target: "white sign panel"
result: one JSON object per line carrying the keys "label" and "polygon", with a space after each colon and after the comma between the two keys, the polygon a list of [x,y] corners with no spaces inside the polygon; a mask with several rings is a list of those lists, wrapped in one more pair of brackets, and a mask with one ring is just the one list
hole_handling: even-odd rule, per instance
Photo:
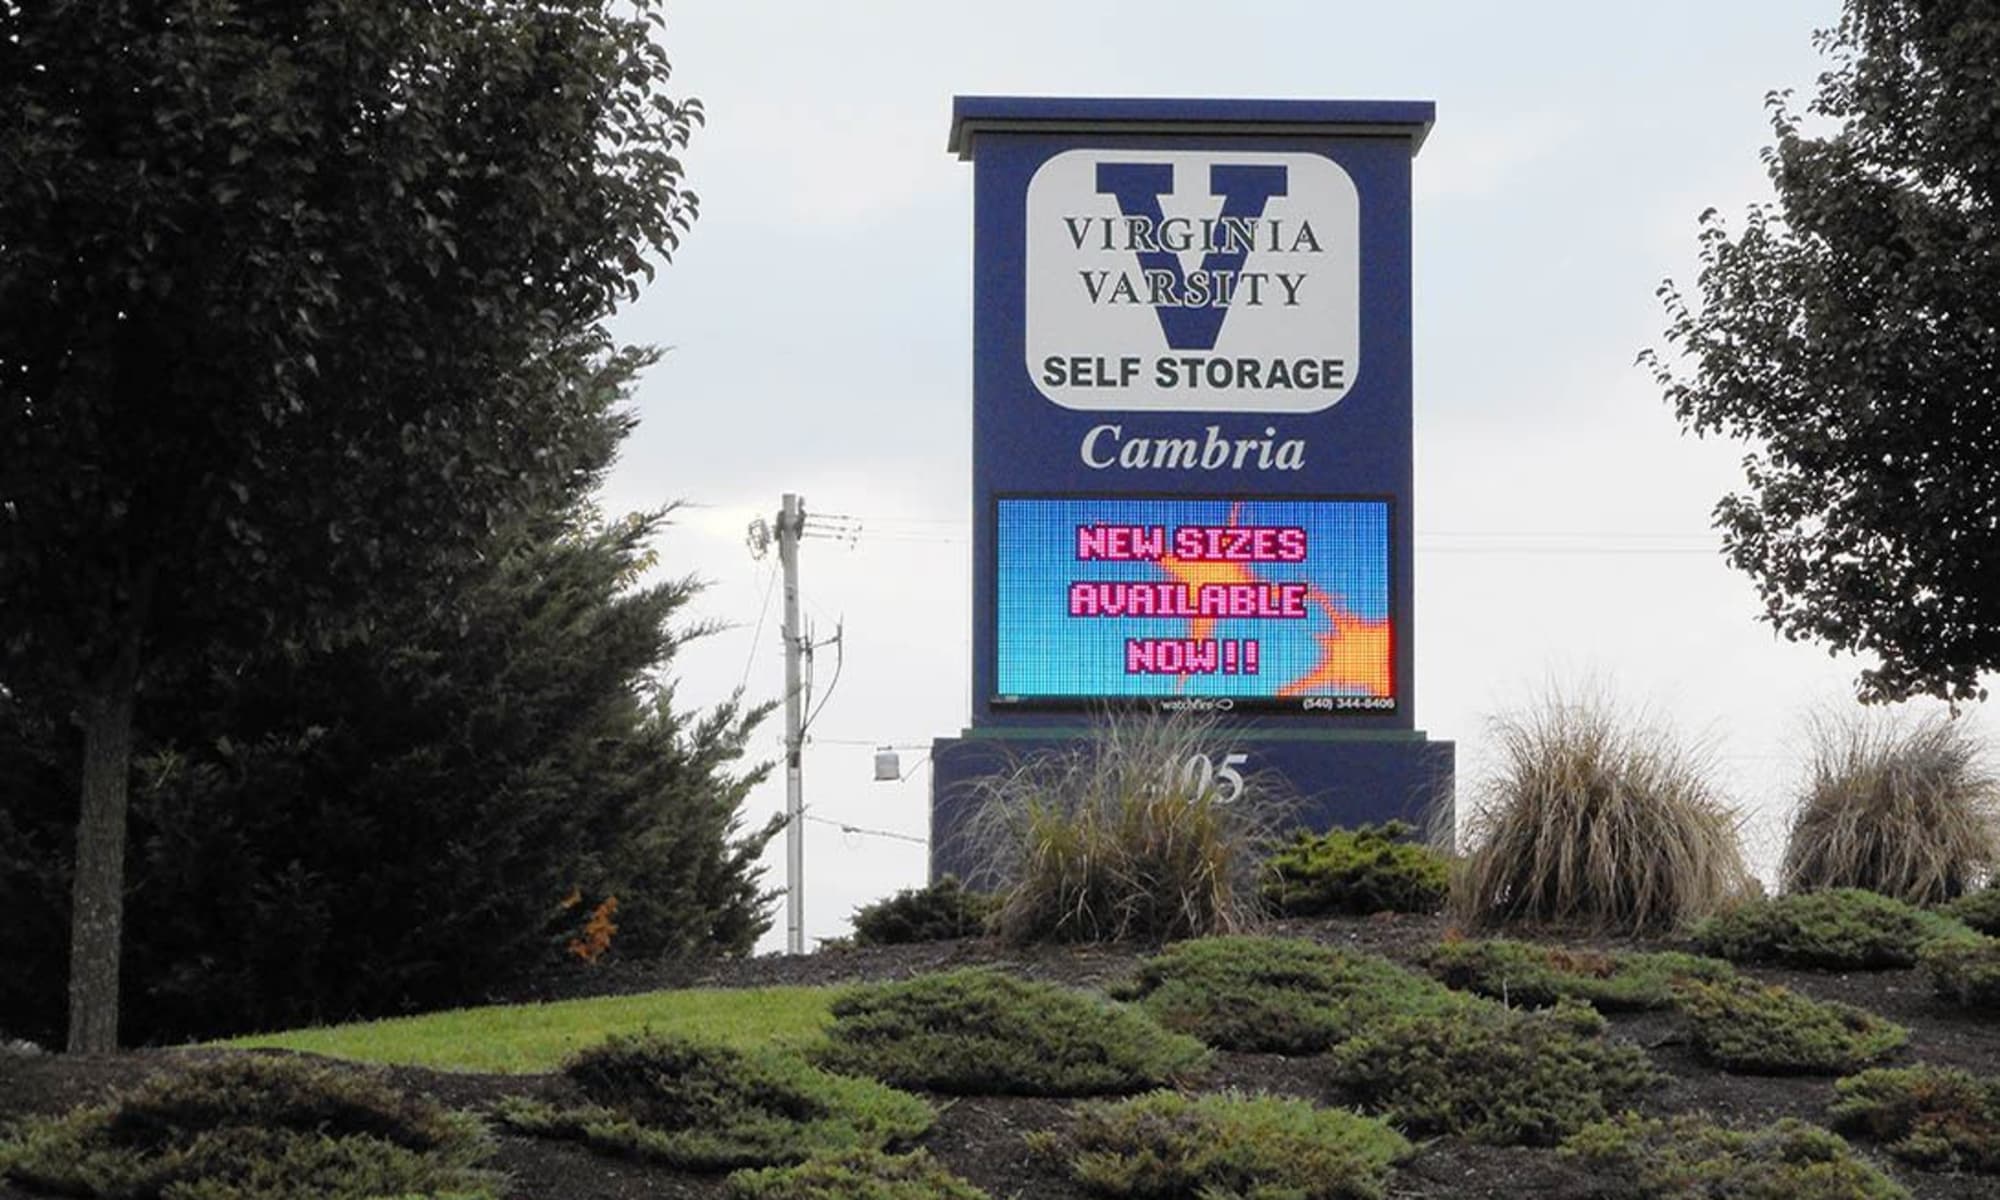
{"label": "white sign panel", "polygon": [[1025,340],[1027,372],[1046,398],[1069,409],[1297,413],[1321,411],[1338,402],[1354,381],[1359,365],[1359,203],[1355,183],[1334,160],[1315,154],[1101,149],[1064,151],[1043,164],[1030,182],[1026,198]]}

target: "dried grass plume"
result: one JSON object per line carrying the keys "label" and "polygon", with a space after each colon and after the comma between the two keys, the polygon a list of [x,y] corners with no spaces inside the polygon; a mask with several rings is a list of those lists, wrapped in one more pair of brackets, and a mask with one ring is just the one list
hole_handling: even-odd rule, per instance
{"label": "dried grass plume", "polygon": [[1780,875],[1781,890],[1789,892],[1861,887],[1919,905],[1933,905],[1962,895],[2000,863],[2000,786],[1969,723],[1941,713],[1919,719],[1859,711],[1817,714],[1811,721],[1811,761],[1792,819]]}
{"label": "dried grass plume", "polygon": [[1522,710],[1501,715],[1490,723],[1501,761],[1478,791],[1465,827],[1467,852],[1453,880],[1451,913],[1469,927],[1521,922],[1582,924],[1601,931],[1658,932],[1707,915],[1756,887],[1742,860],[1739,816],[1718,792],[1708,754],[1661,726],[1643,723],[1594,690],[1572,700],[1552,691]]}
{"label": "dried grass plume", "polygon": [[1274,777],[1257,773],[1245,778],[1239,794],[1228,799],[1213,777],[1186,767],[1200,757],[1220,767],[1230,747],[1213,718],[1183,714],[1113,714],[1098,717],[1089,738],[1071,750],[1041,754],[982,782],[967,833],[971,860],[982,864],[971,882],[1000,897],[992,928],[1012,941],[1160,940],[1248,930],[1260,922],[1263,863],[1292,808]]}

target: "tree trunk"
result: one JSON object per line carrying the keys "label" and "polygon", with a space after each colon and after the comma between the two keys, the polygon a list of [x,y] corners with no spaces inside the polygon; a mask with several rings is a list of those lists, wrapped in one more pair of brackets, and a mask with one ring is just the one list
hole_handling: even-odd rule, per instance
{"label": "tree trunk", "polygon": [[81,798],[74,873],[70,969],[68,1050],[72,1053],[109,1053],[117,1048],[127,806],[138,654],[135,640],[90,687],[84,699],[84,728]]}

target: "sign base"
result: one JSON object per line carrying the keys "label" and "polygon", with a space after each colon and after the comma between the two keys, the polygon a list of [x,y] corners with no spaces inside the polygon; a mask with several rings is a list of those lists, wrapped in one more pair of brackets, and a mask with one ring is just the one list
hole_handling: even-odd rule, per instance
{"label": "sign base", "polygon": [[[1318,831],[1401,819],[1424,829],[1438,810],[1453,805],[1455,742],[1430,740],[1422,731],[1290,731],[1253,728],[1229,731],[1227,762],[1206,764],[1210,772],[1231,766],[1243,775],[1270,774],[1298,801],[1291,823]],[[976,883],[986,863],[965,834],[980,800],[980,781],[1032,762],[1037,755],[1074,750],[1090,736],[1086,729],[983,729],[933,741],[931,759],[930,877],[933,882],[947,873]]]}

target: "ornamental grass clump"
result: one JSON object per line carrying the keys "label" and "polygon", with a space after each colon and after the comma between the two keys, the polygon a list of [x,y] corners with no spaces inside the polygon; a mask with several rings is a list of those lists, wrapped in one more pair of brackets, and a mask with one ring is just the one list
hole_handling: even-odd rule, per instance
{"label": "ornamental grass clump", "polygon": [[996,898],[965,888],[955,876],[946,875],[923,888],[904,889],[887,898],[858,908],[853,918],[854,944],[862,946],[895,945],[979,937],[997,904]]}
{"label": "ornamental grass clump", "polygon": [[1642,953],[1569,948],[1503,939],[1445,941],[1423,955],[1424,966],[1445,985],[1520,1006],[1547,1007],[1565,999],[1578,1000],[1604,1012],[1666,1009],[1675,1005],[1675,984],[1687,980],[1716,981],[1734,978],[1735,971],[1727,962],[1675,952]]}
{"label": "ornamental grass clump", "polygon": [[990,968],[974,968],[855,988],[833,1003],[827,1045],[818,1052],[818,1062],[832,1070],[868,1075],[896,1085],[956,1094],[1076,1096],[1137,1092],[1175,1082],[1203,1068],[1210,1055],[1198,1040],[1162,1029],[1143,1012],[1044,983],[1026,981]]}
{"label": "ornamental grass clump", "polygon": [[1600,697],[1571,702],[1552,696],[1525,711],[1493,721],[1501,765],[1479,792],[1466,828],[1468,850],[1452,882],[1451,911],[1468,926],[1488,926],[1516,922],[1580,924],[1594,929],[1636,933],[1662,931],[1711,913],[1752,886],[1739,845],[1740,818],[1720,797],[1707,758],[1663,729],[1638,727]]}
{"label": "ornamental grass clump", "polygon": [[1847,1135],[1879,1143],[1886,1153],[1924,1169],[2000,1174],[2000,1078],[1978,1078],[1962,1070],[1918,1066],[1905,1069],[1877,1069],[1839,1080],[1829,1116],[1833,1128]]}
{"label": "ornamental grass clump", "polygon": [[1565,1002],[1548,1011],[1522,1011],[1484,1003],[1448,1014],[1390,1019],[1337,1046],[1330,1054],[1331,1080],[1364,1105],[1409,1133],[1454,1135],[1496,1145],[1551,1145],[1588,1123],[1605,1118],[1617,1104],[1658,1078],[1640,1048],[1604,1038],[1604,1019],[1586,1006]]}
{"label": "ornamental grass clump", "polygon": [[1591,1194],[1627,1200],[1909,1200],[1909,1192],[1855,1152],[1841,1137],[1794,1118],[1752,1130],[1733,1130],[1694,1116],[1678,1116],[1669,1121],[1643,1118],[1627,1113],[1614,1120],[1593,1123],[1565,1140],[1560,1155],[1589,1172],[1597,1190]]}
{"label": "ornamental grass clump", "polygon": [[1380,956],[1324,946],[1300,939],[1225,937],[1180,942],[1140,964],[1132,980],[1116,989],[1115,994],[1138,1002],[1162,1027],[1196,1036],[1212,1047],[1237,1051],[1308,1054],[1321,1052],[1376,1022],[1390,1017],[1451,1012],[1467,1006],[1469,1000]]}
{"label": "ornamental grass clump", "polygon": [[1850,1073],[1877,1062],[1906,1043],[1908,1030],[1865,1010],[1837,1002],[1815,1000],[1780,986],[1744,981],[1717,984],[1687,983],[1681,987],[1679,1007],[1688,1020],[1693,1046],[1702,1057],[1728,1070],[1773,1075]]}
{"label": "ornamental grass clump", "polygon": [[1986,1013],[2000,1013],[2000,939],[1982,936],[1968,938],[1941,938],[1924,945],[1920,959],[1921,965],[1928,974],[1938,996],[1958,1006]]}
{"label": "ornamental grass clump", "polygon": [[0,1176],[38,1190],[85,1197],[214,1200],[358,1200],[417,1193],[487,1200],[499,1194],[499,1176],[480,1168],[494,1147],[479,1120],[394,1090],[368,1072],[287,1058],[248,1055],[203,1063],[148,1081],[129,1095],[59,1117],[30,1119],[15,1129],[12,1142],[0,1143]]}
{"label": "ornamental grass clump", "polygon": [[1322,834],[1300,829],[1270,857],[1263,895],[1273,912],[1283,916],[1368,915],[1381,912],[1432,913],[1441,910],[1448,892],[1450,862],[1432,847],[1410,840],[1415,827],[1394,820],[1381,826],[1367,825],[1352,829],[1333,829]]}
{"label": "ornamental grass clump", "polygon": [[1121,1102],[1079,1105],[1062,1128],[1030,1135],[1030,1146],[1059,1162],[1077,1183],[1097,1195],[1148,1200],[1170,1197],[1239,1197],[1278,1200],[1379,1200],[1390,1166],[1413,1153],[1406,1138],[1380,1121],[1295,1099],[1230,1092],[1193,1097],[1163,1091]]}
{"label": "ornamental grass clump", "polygon": [[[1167,940],[1251,929],[1262,919],[1259,887],[1265,859],[1289,809],[1270,778],[1256,774],[1232,784],[1211,767],[1229,759],[1228,746],[1210,720],[1184,714],[1102,717],[1080,749],[1042,754],[983,782],[965,837],[971,857],[984,864],[973,881],[1000,897],[992,928],[1009,941]],[[1189,768],[1199,762],[1211,763],[1210,771]]]}
{"label": "ornamental grass clump", "polygon": [[1842,889],[1748,900],[1696,925],[1689,939],[1701,952],[1736,962],[1766,962],[1798,967],[1843,970],[1907,968],[1916,965],[1921,947],[1932,939],[1971,936],[1963,926],[1946,917],[1870,891]]}
{"label": "ornamental grass clump", "polygon": [[1810,776],[1796,807],[1780,871],[1781,891],[1797,892],[1839,888],[1864,888],[1920,905],[1939,904],[1961,895],[2000,863],[2000,782],[1986,764],[1980,743],[1968,724],[1941,714],[1914,723],[1860,714],[1815,720]]}
{"label": "ornamental grass clump", "polygon": [[922,1149],[906,1155],[892,1155],[873,1150],[857,1150],[815,1157],[793,1166],[738,1171],[727,1178],[728,1200],[991,1200],[986,1192],[951,1172]]}
{"label": "ornamental grass clump", "polygon": [[648,1032],[633,1036],[615,1036],[570,1058],[562,1071],[567,1094],[557,1099],[510,1098],[500,1104],[500,1116],[509,1127],[533,1135],[577,1141],[594,1150],[698,1172],[795,1163],[820,1153],[891,1147],[917,1138],[931,1127],[936,1115],[924,1100],[874,1081],[831,1074],[788,1055],[766,1051],[746,1051]]}

